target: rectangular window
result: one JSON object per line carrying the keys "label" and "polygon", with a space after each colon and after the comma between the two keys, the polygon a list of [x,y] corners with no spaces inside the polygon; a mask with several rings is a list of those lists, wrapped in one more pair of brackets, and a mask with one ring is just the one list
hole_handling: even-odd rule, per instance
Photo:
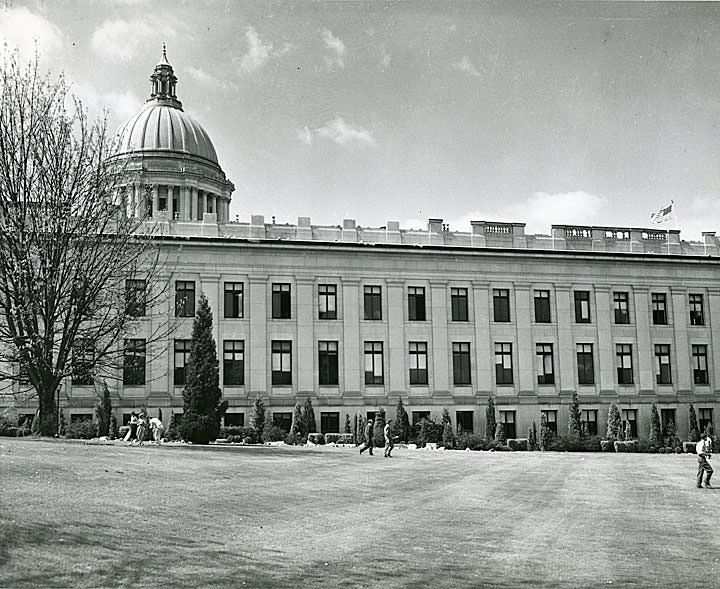
{"label": "rectangular window", "polygon": [[535,321],[539,323],[551,323],[550,302],[550,292],[547,290],[535,290],[534,301]]}
{"label": "rectangular window", "polygon": [[510,306],[509,289],[493,289],[493,304],[494,322],[510,322]]}
{"label": "rectangular window", "polygon": [[458,434],[463,433],[473,433],[474,427],[473,421],[474,421],[474,411],[456,411],[456,426]]}
{"label": "rectangular window", "polygon": [[708,378],[707,355],[707,346],[703,344],[691,345],[692,354],[693,370],[694,383],[696,384],[705,385],[709,383]]}
{"label": "rectangular window", "polygon": [[245,421],[243,412],[237,412],[229,413],[231,412],[226,412],[223,418],[223,422],[225,427],[236,426],[243,427]]}
{"label": "rectangular window", "polygon": [[513,384],[512,348],[512,343],[495,343],[495,357],[496,385],[506,385]]}
{"label": "rectangular window", "polygon": [[575,319],[575,323],[590,323],[590,291],[574,291]]}
{"label": "rectangular window", "polygon": [[89,385],[93,384],[93,369],[95,358],[95,351],[91,340],[82,338],[75,339],[73,347],[72,368],[72,384],[77,385]]}
{"label": "rectangular window", "polygon": [[174,386],[181,386],[186,384],[186,366],[190,355],[191,345],[191,340],[174,340]]}
{"label": "rectangular window", "polygon": [[553,355],[553,348],[552,344],[536,344],[537,370],[537,383],[540,385],[554,384]]}
{"label": "rectangular window", "polygon": [[141,317],[146,315],[146,280],[128,279],[125,284],[125,296],[126,314],[133,317]]}
{"label": "rectangular window", "polygon": [[713,408],[699,408],[698,413],[698,425],[700,429],[700,433],[706,432],[708,426],[713,424]]}
{"label": "rectangular window", "polygon": [[468,292],[467,288],[451,288],[451,321],[468,321]]}
{"label": "rectangular window", "polygon": [[453,371],[453,385],[467,385],[471,384],[470,349],[470,344],[465,342],[454,342],[452,345]]}
{"label": "rectangular window", "polygon": [[176,317],[193,317],[195,314],[195,281],[176,281],[175,305],[176,313],[175,312]]}
{"label": "rectangular window", "polygon": [[271,344],[272,356],[272,385],[288,385],[292,384],[292,342],[284,340],[273,340]]}
{"label": "rectangular window", "polygon": [[321,412],[320,419],[320,430],[322,434],[329,433],[340,433],[340,416],[339,412]]}
{"label": "rectangular window", "polygon": [[618,384],[624,384],[628,385],[633,384],[632,351],[632,344],[617,344],[616,348],[617,368]]}
{"label": "rectangular window", "polygon": [[658,344],[654,345],[656,365],[656,384],[671,384],[672,382],[671,376],[670,353],[670,345],[664,344]]}
{"label": "rectangular window", "polygon": [[327,386],[338,385],[338,341],[318,341],[318,358],[319,380],[319,385],[325,385]]}
{"label": "rectangular window", "polygon": [[638,438],[637,419],[637,409],[622,409],[623,431],[623,437],[624,435],[626,426],[625,424],[630,423],[630,434],[631,438]]}
{"label": "rectangular window", "polygon": [[418,424],[423,419],[430,419],[430,411],[412,411],[412,425],[414,426]]}
{"label": "rectangular window", "polygon": [[652,293],[651,297],[652,303],[652,319],[654,325],[667,325],[668,321],[667,316],[667,298],[665,293]]}
{"label": "rectangular window", "polygon": [[557,435],[557,410],[541,410],[541,424],[544,418],[544,420],[548,428]]}
{"label": "rectangular window", "polygon": [[383,343],[375,341],[364,342],[365,376],[365,385],[381,385],[384,383],[383,360]]}
{"label": "rectangular window", "polygon": [[629,324],[630,321],[629,316],[629,296],[627,292],[614,292],[613,295],[614,319],[616,324]]}
{"label": "rectangular window", "polygon": [[661,423],[663,434],[664,436],[668,425],[672,423],[673,425],[677,425],[676,418],[676,410],[673,408],[666,409],[661,409],[660,412]]}
{"label": "rectangular window", "polygon": [[409,385],[428,385],[427,359],[427,343],[423,342],[409,342]]}
{"label": "rectangular window", "polygon": [[286,283],[272,283],[272,319],[291,319],[291,285]]}
{"label": "rectangular window", "polygon": [[704,325],[703,298],[703,294],[689,294],[690,318],[690,324],[694,326],[700,326]]}
{"label": "rectangular window", "polygon": [[425,296],[425,287],[408,287],[408,321],[426,321]]}
{"label": "rectangular window", "polygon": [[578,374],[578,383],[581,385],[590,385],[594,384],[594,372],[593,349],[593,344],[577,344],[576,347]]}
{"label": "rectangular window", "polygon": [[223,385],[228,386],[244,386],[244,340],[225,340],[223,343]]}
{"label": "rectangular window", "polygon": [[141,386],[145,384],[146,376],[146,339],[124,339],[124,346],[123,371],[123,384],[127,386]]}
{"label": "rectangular window", "polygon": [[285,432],[289,433],[291,428],[292,422],[292,412],[273,412],[272,419],[273,425],[278,427]]}
{"label": "rectangular window", "polygon": [[318,297],[319,319],[324,320],[332,320],[337,319],[337,286],[333,284],[320,284],[318,287]]}
{"label": "rectangular window", "polygon": [[382,320],[381,286],[364,286],[364,319],[369,320]]}
{"label": "rectangular window", "polygon": [[595,436],[598,434],[597,417],[597,410],[581,410],[581,425],[587,435]]}
{"label": "rectangular window", "polygon": [[244,284],[241,282],[224,282],[224,318],[243,318],[244,314]]}
{"label": "rectangular window", "polygon": [[505,435],[506,439],[512,439],[516,438],[516,428],[515,411],[499,411],[500,421],[503,425]]}

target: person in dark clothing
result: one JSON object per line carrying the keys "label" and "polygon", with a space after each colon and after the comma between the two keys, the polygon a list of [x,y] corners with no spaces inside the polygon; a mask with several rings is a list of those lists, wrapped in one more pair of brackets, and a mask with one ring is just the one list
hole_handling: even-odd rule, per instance
{"label": "person in dark clothing", "polygon": [[369,450],[369,454],[373,456],[373,444],[374,424],[372,419],[369,419],[365,428],[364,435],[364,442],[360,448],[360,454],[362,454],[365,450]]}
{"label": "person in dark clothing", "polygon": [[383,431],[384,435],[385,444],[384,455],[386,457],[392,457],[391,452],[394,447],[394,443],[392,434],[391,429],[391,425],[392,420],[389,420],[386,424]]}

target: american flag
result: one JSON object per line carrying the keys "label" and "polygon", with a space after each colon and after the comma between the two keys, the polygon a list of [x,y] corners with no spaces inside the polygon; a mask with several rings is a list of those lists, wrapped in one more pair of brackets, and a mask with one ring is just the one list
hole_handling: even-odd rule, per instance
{"label": "american flag", "polygon": [[651,221],[658,224],[663,223],[669,220],[674,217],[673,207],[674,203],[671,201],[670,205],[666,207],[660,209],[656,212],[650,215]]}

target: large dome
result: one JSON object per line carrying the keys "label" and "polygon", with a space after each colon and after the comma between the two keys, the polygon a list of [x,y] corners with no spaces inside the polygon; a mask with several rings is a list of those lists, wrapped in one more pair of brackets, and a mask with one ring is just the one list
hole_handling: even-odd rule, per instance
{"label": "large dome", "polygon": [[121,126],[117,134],[118,138],[117,154],[142,151],[166,151],[181,152],[206,159],[216,164],[218,163],[216,151],[206,131],[191,117],[180,108],[172,104],[166,104],[159,100],[150,100],[141,111],[132,117]]}
{"label": "large dome", "polygon": [[207,133],[195,120],[183,111],[181,102],[177,99],[176,92],[177,79],[174,74],[172,67],[167,60],[165,48],[163,45],[163,55],[150,78],[151,84],[151,93],[143,109],[123,124],[118,131],[116,155],[141,152],[179,152],[202,158],[218,165],[216,151]]}

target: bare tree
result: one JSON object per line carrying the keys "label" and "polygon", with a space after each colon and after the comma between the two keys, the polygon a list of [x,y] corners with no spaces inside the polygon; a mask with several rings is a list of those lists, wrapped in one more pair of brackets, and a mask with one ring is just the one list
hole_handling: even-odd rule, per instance
{"label": "bare tree", "polygon": [[71,96],[64,79],[40,74],[37,57],[27,66],[20,65],[17,53],[6,56],[0,70],[0,377],[4,393],[38,395],[41,434],[52,435],[56,428],[56,391],[68,376],[81,382],[121,376],[124,341],[143,325],[139,315],[150,315],[160,304],[165,282],[158,279],[163,266],[156,237],[142,218],[128,214],[122,191],[125,171],[117,160],[107,159],[112,152],[104,118],[92,122],[78,100]]}

